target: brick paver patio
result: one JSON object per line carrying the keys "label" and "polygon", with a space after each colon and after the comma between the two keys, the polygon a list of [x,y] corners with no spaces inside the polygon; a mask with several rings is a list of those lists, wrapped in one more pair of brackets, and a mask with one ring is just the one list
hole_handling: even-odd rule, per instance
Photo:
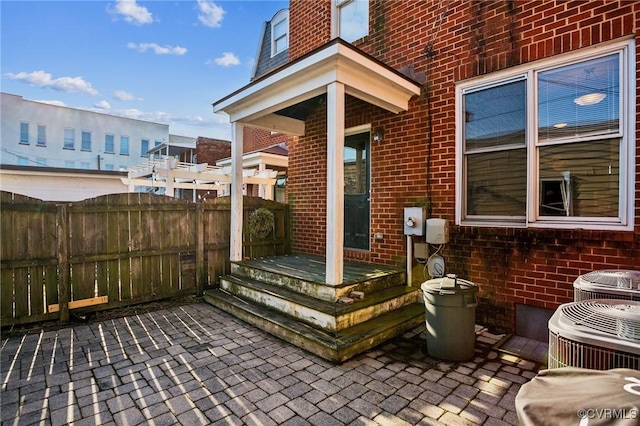
{"label": "brick paver patio", "polygon": [[521,384],[535,376],[541,365],[497,352],[492,347],[501,338],[479,329],[475,358],[469,362],[457,363],[440,361],[424,355],[425,327],[420,327],[340,365],[335,365],[272,336],[204,303],[193,303],[177,307],[90,324],[2,339],[1,356],[1,420],[3,425],[143,425],[340,425],[423,425],[518,424],[513,402]]}

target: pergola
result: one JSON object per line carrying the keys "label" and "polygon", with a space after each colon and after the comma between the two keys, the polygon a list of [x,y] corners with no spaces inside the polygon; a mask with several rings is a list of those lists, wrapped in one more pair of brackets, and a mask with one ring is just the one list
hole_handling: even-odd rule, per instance
{"label": "pergola", "polygon": [[[213,166],[206,163],[197,164],[180,162],[173,158],[157,159],[128,169],[128,174],[126,178],[121,178],[122,182],[129,187],[129,192],[134,192],[136,186],[159,188],[166,188],[165,195],[173,197],[174,189],[209,190],[223,190],[230,184],[234,183],[231,176],[231,167],[223,167]],[[266,169],[260,170],[253,168],[241,169],[241,179],[234,182],[238,183],[241,191],[243,184],[275,185],[277,171]]]}
{"label": "pergola", "polygon": [[400,73],[338,38],[332,41],[244,87],[213,104],[214,113],[228,113],[232,126],[232,143],[231,242],[230,257],[232,261],[242,261],[242,186],[237,183],[242,182],[243,126],[249,126],[297,136],[305,135],[305,118],[310,111],[318,105],[318,100],[326,97],[327,113],[327,207],[326,230],[326,283],[333,285],[341,284],[343,280],[344,204],[344,168],[345,98],[347,94],[394,113],[406,111],[411,97],[420,93],[420,86]]}

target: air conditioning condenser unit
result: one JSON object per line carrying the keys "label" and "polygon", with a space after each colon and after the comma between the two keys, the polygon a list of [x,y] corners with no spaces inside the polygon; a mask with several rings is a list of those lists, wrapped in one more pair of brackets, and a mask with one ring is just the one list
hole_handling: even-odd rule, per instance
{"label": "air conditioning condenser unit", "polygon": [[593,299],[564,304],[559,307],[549,321],[549,345],[548,368],[556,368],[568,366],[599,370],[618,368],[640,369],[640,302],[611,299]]}

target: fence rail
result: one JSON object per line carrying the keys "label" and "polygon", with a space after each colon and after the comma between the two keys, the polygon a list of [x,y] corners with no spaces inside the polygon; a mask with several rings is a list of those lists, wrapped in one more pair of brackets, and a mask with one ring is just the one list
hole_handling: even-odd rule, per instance
{"label": "fence rail", "polygon": [[[224,197],[197,204],[167,197],[140,193],[108,195],[68,204],[46,202],[0,190],[0,223],[2,235],[0,246],[0,313],[2,326],[58,319],[68,322],[70,310],[76,309],[82,312],[101,310],[184,295],[202,294],[204,287],[217,285],[220,276],[229,272],[230,199]],[[251,258],[289,253],[288,210],[286,205],[247,196],[244,202],[244,255]],[[269,209],[275,215],[274,230],[264,239],[252,242],[248,228],[249,212],[261,207]]]}

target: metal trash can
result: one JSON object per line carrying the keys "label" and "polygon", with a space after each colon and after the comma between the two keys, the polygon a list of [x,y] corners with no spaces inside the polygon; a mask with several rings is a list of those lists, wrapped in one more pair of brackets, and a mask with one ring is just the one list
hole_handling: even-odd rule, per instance
{"label": "metal trash can", "polygon": [[453,275],[445,277],[426,281],[421,285],[426,309],[425,317],[427,332],[427,350],[430,355],[436,358],[454,361],[465,361],[473,358],[475,346],[475,317],[478,287],[470,281],[460,279]]}

